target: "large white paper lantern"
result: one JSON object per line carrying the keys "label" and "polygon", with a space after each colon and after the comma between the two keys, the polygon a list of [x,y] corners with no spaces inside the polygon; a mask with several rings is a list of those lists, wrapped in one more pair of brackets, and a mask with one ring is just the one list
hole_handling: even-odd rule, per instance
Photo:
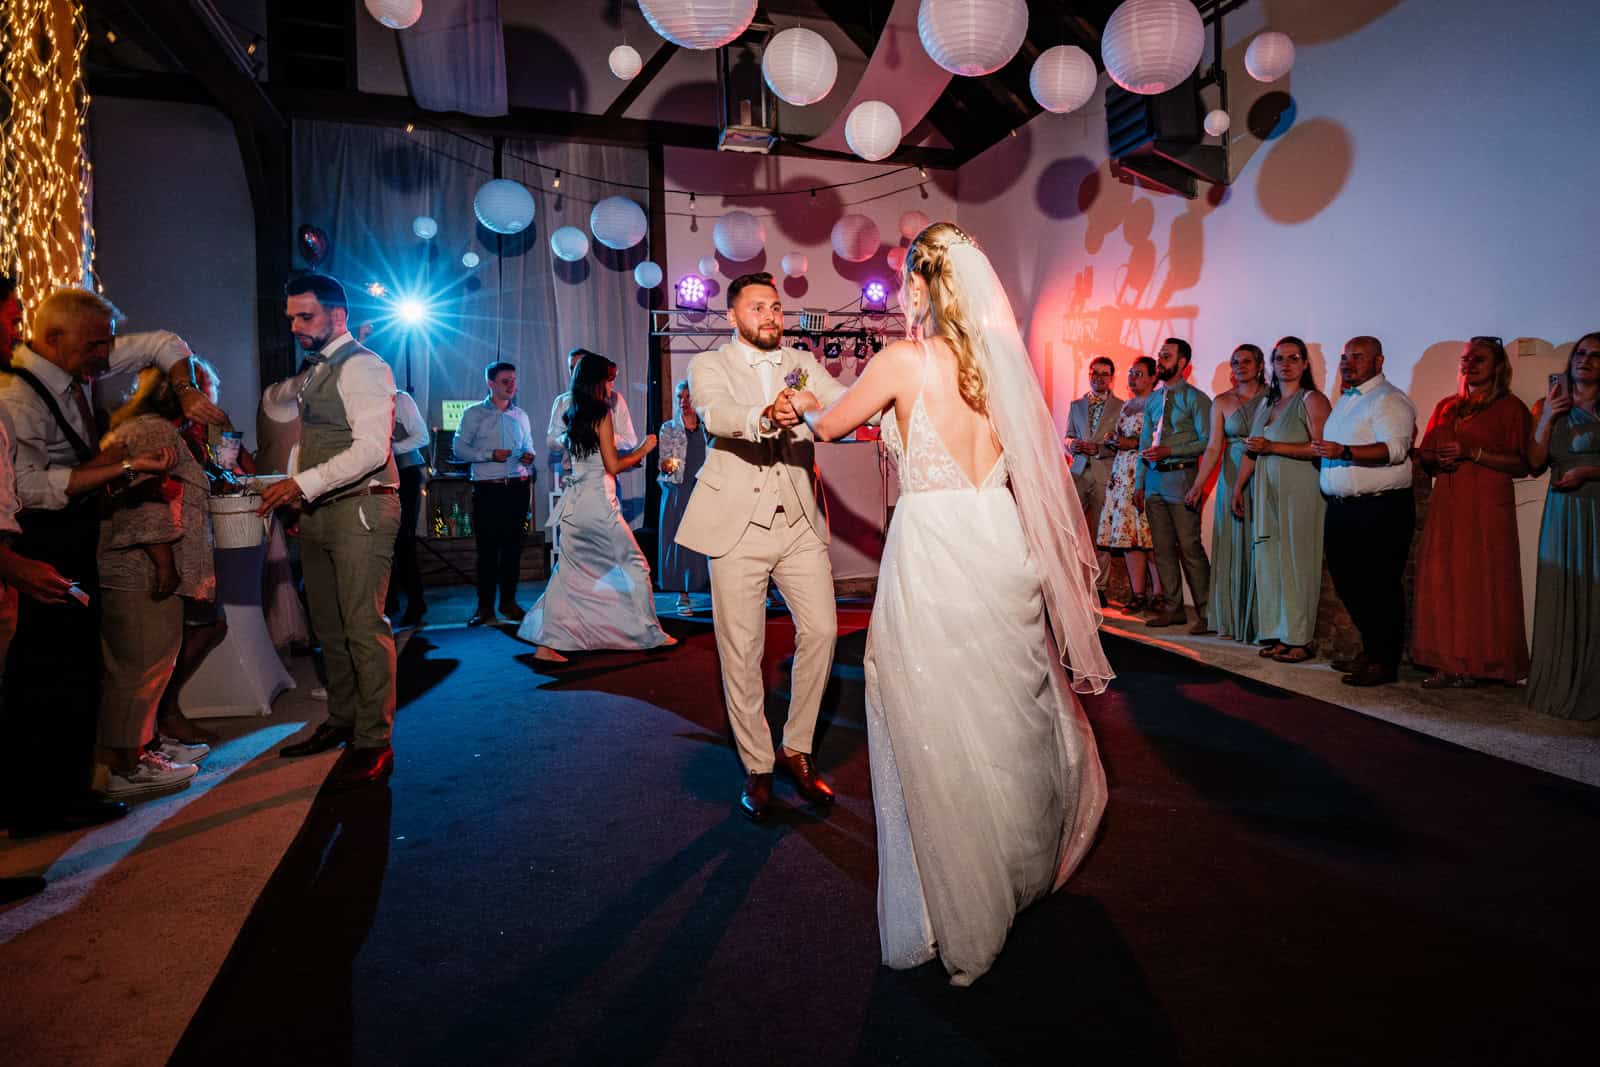
{"label": "large white paper lantern", "polygon": [[412,230],[415,236],[424,240],[432,239],[438,233],[438,225],[435,219],[424,214],[413,219]]}
{"label": "large white paper lantern", "polygon": [[896,246],[890,249],[886,256],[886,262],[890,269],[898,274],[903,269],[908,251],[905,247]]}
{"label": "large white paper lantern", "polygon": [[1231,125],[1231,118],[1227,111],[1220,109],[1214,109],[1205,116],[1204,123],[1205,132],[1210,136],[1219,137],[1226,133]]}
{"label": "large white paper lantern", "polygon": [[1026,0],[921,0],[918,15],[918,33],[924,48],[937,65],[954,74],[966,76],[987,75],[1003,67],[1017,52],[1027,32],[1029,19]]}
{"label": "large white paper lantern", "polygon": [[899,220],[899,231],[906,240],[913,240],[932,223],[928,215],[918,210],[912,210],[904,213]]}
{"label": "large white paper lantern", "polygon": [[591,211],[590,230],[600,243],[613,250],[622,250],[630,248],[641,242],[647,234],[648,224],[644,210],[634,201],[624,196],[612,196],[599,201]]}
{"label": "large white paper lantern", "polygon": [[563,226],[551,234],[550,245],[553,255],[566,262],[575,262],[584,258],[588,253],[590,245],[588,236],[582,229],[572,226]]}
{"label": "large white paper lantern", "polygon": [[718,48],[731,42],[743,33],[753,19],[758,0],[639,0],[641,10],[654,30],[665,39],[684,48],[705,50]]}
{"label": "large white paper lantern", "polygon": [[365,7],[375,20],[388,28],[398,30],[408,28],[416,23],[422,14],[423,6],[422,0],[365,0]]}
{"label": "large white paper lantern", "polygon": [[718,262],[714,256],[702,256],[697,263],[697,267],[699,275],[705,278],[711,278],[715,276],[718,268]]}
{"label": "large white paper lantern", "polygon": [[789,104],[799,106],[814,104],[828,95],[836,80],[838,68],[836,55],[826,39],[814,31],[803,27],[795,27],[778,32],[768,43],[763,53],[762,68],[765,81],[773,93]]}
{"label": "large white paper lantern", "polygon": [[902,134],[902,124],[894,109],[882,101],[868,100],[854,107],[846,120],[845,135],[847,145],[859,156],[869,161],[878,161],[892,154],[899,145]]}
{"label": "large white paper lantern", "polygon": [[1059,114],[1073,111],[1084,105],[1094,94],[1097,82],[1097,71],[1093,60],[1083,49],[1072,45],[1058,45],[1046,50],[1036,59],[1030,74],[1030,88],[1035,99],[1045,110]]}
{"label": "large white paper lantern", "polygon": [[876,254],[881,244],[879,230],[875,222],[866,216],[858,214],[850,214],[839,219],[832,228],[831,239],[833,250],[841,259],[851,262],[864,262]]}
{"label": "large white paper lantern", "polygon": [[1175,87],[1195,71],[1203,52],[1205,36],[1203,22],[1193,0],[1125,0],[1109,18],[1102,39],[1102,55],[1107,72],[1118,85],[1130,92],[1146,95],[1163,93]]}
{"label": "large white paper lantern", "polygon": [[719,217],[713,228],[713,241],[719,253],[725,258],[734,262],[743,262],[753,259],[762,252],[765,242],[764,224],[758,218],[748,212],[736,210]]}
{"label": "large white paper lantern", "polygon": [[808,259],[804,254],[796,253],[788,253],[783,256],[780,263],[783,274],[789,277],[800,277],[806,274],[808,267]]}
{"label": "large white paper lantern", "polygon": [[633,79],[641,71],[643,63],[639,52],[630,45],[624,44],[615,47],[608,56],[609,68],[615,77],[625,81]]}
{"label": "large white paper lantern", "polygon": [[634,270],[634,278],[638,286],[645,289],[653,289],[661,284],[663,277],[662,267],[652,261],[647,260],[637,265]]}
{"label": "large white paper lantern", "polygon": [[1259,81],[1269,83],[1277,80],[1290,72],[1295,60],[1295,48],[1290,38],[1282,32],[1270,31],[1257,35],[1246,49],[1245,66],[1251,77]]}
{"label": "large white paper lantern", "polygon": [[491,231],[506,235],[518,233],[532,223],[535,213],[535,204],[531,193],[518,182],[508,179],[494,179],[482,184],[474,198],[474,211],[480,223]]}

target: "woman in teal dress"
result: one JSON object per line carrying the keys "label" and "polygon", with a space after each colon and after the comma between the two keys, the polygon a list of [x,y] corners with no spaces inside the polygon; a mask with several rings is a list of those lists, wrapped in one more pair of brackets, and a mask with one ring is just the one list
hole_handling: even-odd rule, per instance
{"label": "woman in teal dress", "polygon": [[1552,375],[1547,395],[1534,407],[1535,427],[1528,447],[1528,460],[1535,473],[1549,468],[1550,478],[1540,533],[1528,702],[1535,710],[1564,719],[1600,720],[1600,411],[1600,334],[1587,334],[1576,343],[1564,375]]}
{"label": "woman in teal dress", "polygon": [[1250,486],[1250,510],[1253,516],[1255,598],[1258,635],[1266,644],[1260,655],[1289,663],[1305,662],[1316,655],[1313,645],[1323,573],[1323,530],[1325,503],[1319,486],[1319,471],[1309,442],[1320,439],[1332,405],[1316,387],[1304,341],[1289,335],[1274,345],[1269,401],[1258,411],[1234,492],[1234,514],[1244,513],[1246,485]]}
{"label": "woman in teal dress", "polygon": [[1219,634],[1248,644],[1255,641],[1256,630],[1252,559],[1252,523],[1248,513],[1238,517],[1231,509],[1232,490],[1256,414],[1266,401],[1264,355],[1258,346],[1243,343],[1233,353],[1229,361],[1233,388],[1217,396],[1213,403],[1207,449],[1202,456],[1194,485],[1184,499],[1189,507],[1199,512],[1212,471],[1220,470],[1215,488],[1212,534],[1212,584],[1208,607],[1208,626]]}

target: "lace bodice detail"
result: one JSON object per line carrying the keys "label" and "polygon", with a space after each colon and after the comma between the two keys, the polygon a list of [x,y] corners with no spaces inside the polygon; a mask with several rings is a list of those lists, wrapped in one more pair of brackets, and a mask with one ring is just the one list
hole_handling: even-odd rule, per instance
{"label": "lace bodice detail", "polygon": [[884,415],[882,421],[882,438],[897,467],[900,494],[949,490],[979,490],[1006,486],[1005,457],[1001,456],[980,483],[973,484],[945,446],[924,406],[922,391],[919,387],[908,424],[906,441],[901,439],[897,416],[892,406]]}

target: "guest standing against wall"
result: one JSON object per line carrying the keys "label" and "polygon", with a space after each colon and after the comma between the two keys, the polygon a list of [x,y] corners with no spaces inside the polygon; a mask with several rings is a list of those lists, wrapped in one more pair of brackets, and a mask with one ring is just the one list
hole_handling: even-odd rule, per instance
{"label": "guest standing against wall", "polygon": [[675,538],[696,477],[706,458],[706,438],[690,395],[688,378],[678,381],[675,391],[678,415],[659,427],[658,480],[662,489],[658,549],[658,584],[663,590],[677,593],[677,614],[688,617],[694,614],[690,592],[709,592],[709,561],[704,555],[677,544]]}
{"label": "guest standing against wall", "polygon": [[470,463],[473,492],[473,522],[477,548],[477,608],[467,625],[476,626],[495,621],[495,596],[498,589],[500,615],[519,623],[526,613],[516,602],[516,589],[520,574],[520,562],[530,508],[535,454],[530,422],[525,411],[515,403],[517,373],[515,365],[508,362],[490,363],[485,372],[489,393],[481,403],[465,410],[454,438],[453,451],[456,460]]}
{"label": "guest standing against wall", "polygon": [[420,625],[426,609],[421,576],[416,553],[416,531],[425,463],[422,449],[428,445],[430,436],[427,423],[410,393],[402,390],[396,393],[392,449],[400,477],[401,520],[397,538],[386,613],[393,618],[398,614],[400,593],[405,595],[405,611],[398,619],[398,628],[410,628]]}
{"label": "guest standing against wall", "polygon": [[1578,339],[1564,373],[1551,376],[1547,392],[1534,409],[1536,424],[1528,448],[1528,459],[1535,472],[1548,468],[1550,474],[1539,544],[1532,658],[1529,674],[1528,703],[1538,711],[1563,719],[1600,719],[1600,331]]}
{"label": "guest standing against wall", "polygon": [[[625,398],[616,389],[617,368],[614,362],[608,361],[610,377],[606,384],[606,402],[611,413],[618,452],[631,452],[639,442]],[[565,453],[566,415],[571,403],[570,389],[555,396],[549,415],[546,442],[550,462],[557,477],[560,477],[561,465]],[[568,351],[568,376],[569,381],[580,359],[586,355],[599,355],[581,347]]]}
{"label": "guest standing against wall", "polygon": [[[1084,516],[1092,533],[1097,530],[1106,495],[1106,490],[1115,452],[1102,445],[1113,436],[1124,402],[1115,395],[1112,385],[1115,373],[1115,363],[1102,355],[1091,360],[1089,371],[1089,391],[1070,404],[1066,437],[1071,473]],[[1099,565],[1097,591],[1101,607],[1107,604],[1106,592],[1109,575],[1109,554],[1101,547],[1097,553]]]}
{"label": "guest standing against wall", "polygon": [[1147,581],[1150,570],[1151,533],[1145,512],[1135,505],[1139,457],[1137,450],[1147,406],[1155,384],[1156,361],[1146,356],[1135,359],[1128,372],[1130,397],[1120,410],[1112,435],[1102,443],[1114,453],[1096,533],[1096,545],[1124,554],[1132,597],[1126,607],[1129,612],[1140,612],[1161,595],[1159,579],[1152,595],[1147,597]]}
{"label": "guest standing against wall", "polygon": [[1188,632],[1196,635],[1210,632],[1208,617],[1210,568],[1201,539],[1199,512],[1184,502],[1196,480],[1199,458],[1206,448],[1210,425],[1211,399],[1187,381],[1192,352],[1187,340],[1167,338],[1157,358],[1158,390],[1152,394],[1141,430],[1139,477],[1134,503],[1148,518],[1160,579],[1167,598],[1160,611],[1146,623],[1153,628],[1186,623],[1182,582],[1187,581],[1198,618]]}

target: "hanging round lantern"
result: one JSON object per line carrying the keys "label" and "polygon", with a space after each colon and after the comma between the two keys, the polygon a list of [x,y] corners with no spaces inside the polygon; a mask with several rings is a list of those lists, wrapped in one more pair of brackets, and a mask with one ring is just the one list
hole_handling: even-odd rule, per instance
{"label": "hanging round lantern", "polygon": [[624,196],[612,196],[599,201],[593,208],[590,218],[590,230],[600,243],[613,250],[624,250],[639,244],[647,235],[648,223],[644,210],[634,201]]}
{"label": "hanging round lantern", "polygon": [[365,0],[365,7],[373,18],[387,28],[396,30],[407,29],[416,23],[422,14],[423,6],[422,0]]}
{"label": "hanging round lantern", "polygon": [[476,252],[470,251],[466,251],[461,258],[462,265],[469,270],[477,268],[480,264],[480,257]]}
{"label": "hanging round lantern", "polygon": [[822,100],[831,90],[836,80],[838,68],[836,55],[826,39],[814,31],[803,27],[795,27],[781,31],[771,38],[763,52],[762,67],[765,82],[774,94],[791,105],[806,106]]}
{"label": "hanging round lantern", "polygon": [[521,183],[508,179],[493,179],[483,184],[475,195],[474,210],[479,222],[486,228],[496,233],[508,235],[520,232],[532,223],[535,213],[535,204],[531,194]]}
{"label": "hanging round lantern", "polygon": [[705,278],[711,278],[716,274],[718,266],[717,259],[713,256],[702,256],[697,263],[697,267],[699,275]]}
{"label": "hanging round lantern", "polygon": [[716,249],[725,259],[735,262],[743,262],[753,259],[762,252],[765,242],[765,233],[763,224],[758,218],[745,211],[737,210],[728,213],[719,218],[713,227],[713,239]]}
{"label": "hanging round lantern", "polygon": [[899,223],[899,229],[902,236],[908,240],[913,240],[932,223],[928,215],[918,210],[913,210],[905,213],[901,216]]}
{"label": "hanging round lantern", "polygon": [[412,230],[415,236],[424,240],[432,239],[438,232],[437,222],[431,217],[423,215],[415,218],[412,224]]}
{"label": "hanging round lantern", "polygon": [[1102,55],[1107,72],[1116,83],[1127,91],[1144,95],[1162,94],[1183,82],[1198,66],[1204,47],[1204,25],[1193,0],[1125,0],[1108,19],[1102,38]]}
{"label": "hanging round lantern", "polygon": [[1246,49],[1245,64],[1247,71],[1255,80],[1266,83],[1274,82],[1289,73],[1295,62],[1295,48],[1291,39],[1285,33],[1270,31],[1256,36]]}
{"label": "hanging round lantern", "polygon": [[902,134],[902,123],[893,108],[880,101],[872,100],[863,102],[852,109],[846,121],[845,138],[852,151],[867,161],[878,161],[892,154],[899,145]]}
{"label": "hanging round lantern", "polygon": [[614,48],[609,54],[608,65],[614,76],[627,82],[637,76],[642,68],[643,62],[639,52],[631,46],[623,44]]}
{"label": "hanging round lantern", "polygon": [[643,289],[653,289],[661,284],[663,277],[662,267],[652,261],[647,260],[637,265],[633,273],[636,284]]}
{"label": "hanging round lantern", "polygon": [[800,277],[806,274],[808,267],[808,259],[804,254],[796,253],[787,253],[782,258],[780,264],[782,272],[789,277]]}
{"label": "hanging round lantern", "polygon": [[918,33],[925,50],[937,65],[954,74],[966,76],[982,76],[998,71],[1017,53],[1027,32],[1029,19],[1026,0],[921,0],[917,18]]}
{"label": "hanging round lantern", "polygon": [[1231,126],[1231,118],[1227,111],[1220,109],[1214,109],[1205,116],[1204,123],[1205,132],[1210,136],[1219,137],[1225,134]]}
{"label": "hanging round lantern", "polygon": [[881,244],[878,227],[869,217],[858,214],[850,214],[839,219],[832,228],[831,241],[834,252],[842,259],[851,262],[865,262],[876,254]]}
{"label": "hanging round lantern", "polygon": [[1047,111],[1060,114],[1073,111],[1084,105],[1094,94],[1098,75],[1093,59],[1080,47],[1069,45],[1057,45],[1043,52],[1035,62],[1030,74],[1030,88],[1036,101]]}
{"label": "hanging round lantern", "polygon": [[551,234],[550,246],[554,255],[565,262],[575,262],[584,258],[588,253],[590,245],[588,236],[582,229],[572,226],[563,226]]}
{"label": "hanging round lantern", "polygon": [[903,269],[905,263],[908,249],[897,246],[890,249],[886,256],[886,260],[890,269],[898,273]]}
{"label": "hanging round lantern", "polygon": [[751,22],[757,8],[757,0],[639,0],[640,9],[653,29],[666,40],[685,48],[703,50],[714,49],[730,43],[744,32]]}

